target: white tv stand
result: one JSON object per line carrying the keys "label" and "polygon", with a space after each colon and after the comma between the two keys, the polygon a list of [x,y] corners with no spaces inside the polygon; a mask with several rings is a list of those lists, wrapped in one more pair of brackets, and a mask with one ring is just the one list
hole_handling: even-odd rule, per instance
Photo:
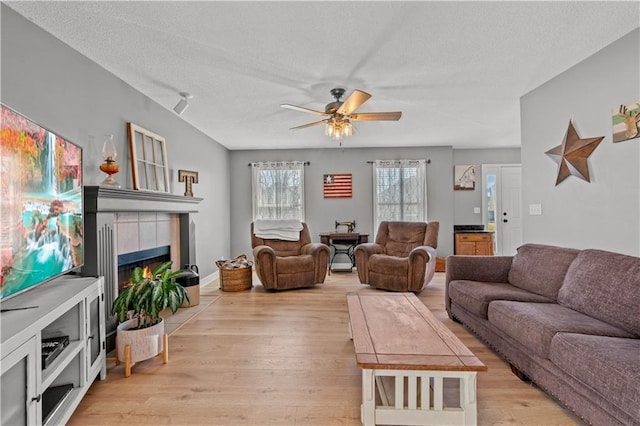
{"label": "white tv stand", "polygon": [[[105,307],[103,278],[64,275],[1,303],[0,307],[3,311],[0,316],[1,338],[0,352],[1,410],[0,424],[15,425],[59,425],[67,422],[96,377],[104,380],[106,375]],[[43,370],[41,343],[43,338],[69,336],[69,345]],[[66,386],[73,385],[66,395],[62,390]]]}

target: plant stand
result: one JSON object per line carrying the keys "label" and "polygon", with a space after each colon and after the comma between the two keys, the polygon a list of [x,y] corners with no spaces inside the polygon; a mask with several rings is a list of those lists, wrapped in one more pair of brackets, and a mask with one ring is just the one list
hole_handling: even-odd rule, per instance
{"label": "plant stand", "polygon": [[168,334],[164,332],[164,320],[153,326],[138,330],[129,328],[136,326],[137,318],[126,321],[118,325],[117,329],[116,344],[116,365],[119,365],[123,360],[125,365],[125,377],[130,377],[132,368],[137,362],[149,359],[162,354],[164,364],[168,363]]}

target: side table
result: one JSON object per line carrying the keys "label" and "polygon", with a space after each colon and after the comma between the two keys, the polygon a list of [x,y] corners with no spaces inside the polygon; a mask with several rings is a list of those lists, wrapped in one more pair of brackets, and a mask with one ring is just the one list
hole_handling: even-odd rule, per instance
{"label": "side table", "polygon": [[334,261],[336,256],[342,254],[346,255],[350,258],[351,267],[349,273],[355,265],[355,261],[354,250],[357,245],[368,242],[368,234],[363,234],[352,232],[324,232],[319,234],[322,243],[328,245],[332,251],[329,263],[329,274],[331,273]]}

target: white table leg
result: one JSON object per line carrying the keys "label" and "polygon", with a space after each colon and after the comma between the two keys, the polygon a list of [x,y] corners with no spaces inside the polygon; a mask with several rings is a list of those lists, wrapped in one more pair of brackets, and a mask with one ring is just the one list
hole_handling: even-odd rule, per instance
{"label": "white table leg", "polygon": [[463,374],[460,380],[460,404],[465,414],[465,425],[477,425],[477,400],[476,377],[476,372],[468,372],[470,373]]}
{"label": "white table leg", "polygon": [[375,378],[372,369],[362,369],[362,399],[361,422],[366,426],[375,425]]}

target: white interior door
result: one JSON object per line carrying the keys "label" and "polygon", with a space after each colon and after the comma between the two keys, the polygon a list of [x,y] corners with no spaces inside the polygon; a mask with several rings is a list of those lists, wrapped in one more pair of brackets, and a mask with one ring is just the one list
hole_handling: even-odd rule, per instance
{"label": "white interior door", "polygon": [[500,190],[501,200],[500,204],[501,208],[500,215],[501,227],[501,240],[500,255],[512,255],[516,253],[516,249],[522,244],[522,213],[521,190],[521,165],[515,166],[500,166]]}
{"label": "white interior door", "polygon": [[521,165],[497,165],[482,165],[483,215],[483,221],[485,228],[494,232],[494,254],[499,255],[511,255],[515,254],[517,247],[522,244],[522,214],[521,191]]}

